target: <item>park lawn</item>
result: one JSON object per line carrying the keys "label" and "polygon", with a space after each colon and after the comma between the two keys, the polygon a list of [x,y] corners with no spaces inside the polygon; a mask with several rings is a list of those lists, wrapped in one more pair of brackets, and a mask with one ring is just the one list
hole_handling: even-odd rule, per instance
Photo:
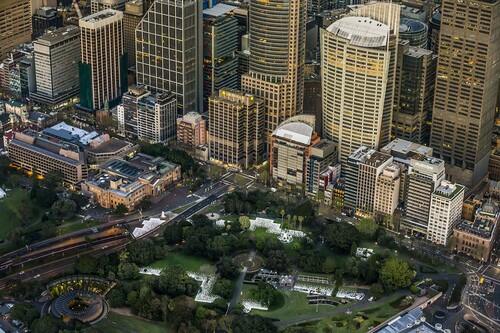
{"label": "park lawn", "polygon": [[[363,333],[368,331],[370,327],[378,325],[403,310],[401,307],[393,307],[390,303],[401,297],[396,295],[385,303],[377,306],[367,308],[354,312],[350,315],[340,314],[333,315],[332,317],[328,317],[318,321],[312,322],[308,325],[306,324],[300,325],[314,329],[317,332],[328,332],[343,333],[352,332]],[[348,325],[358,314],[368,317],[360,325],[359,329],[348,329]],[[339,326],[341,322],[344,326]]]}
{"label": "park lawn", "polygon": [[141,318],[127,316],[118,314],[113,312],[109,312],[106,319],[104,319],[98,323],[94,327],[99,331],[105,333],[120,333],[124,332],[133,333],[175,333],[174,329],[160,322],[150,321],[139,319]]}
{"label": "park lawn", "polygon": [[166,258],[156,261],[149,265],[150,267],[159,268],[163,268],[171,266],[178,265],[182,267],[187,271],[198,272],[202,266],[207,265],[213,266],[213,263],[208,260],[204,258],[182,254],[183,253],[169,252]]}
{"label": "park lawn", "polygon": [[173,212],[171,213],[178,214],[179,214],[183,212],[196,204],[196,202],[193,202],[175,209],[171,211]]}
{"label": "park lawn", "polygon": [[272,307],[269,311],[253,310],[250,312],[253,314],[257,314],[262,316],[280,320],[290,319],[313,314],[326,312],[349,306],[347,305],[331,306],[327,305],[309,305],[305,293],[290,291],[283,291],[285,292],[280,292],[283,298],[279,303]]}
{"label": "park lawn", "polygon": [[[100,222],[92,220],[85,220],[87,221],[80,222],[76,221],[70,222],[63,222],[61,226],[58,227],[58,232],[59,230],[61,235],[62,235],[73,232],[92,227],[100,225],[103,222]],[[81,217],[80,220],[84,220]]]}
{"label": "park lawn", "polygon": [[239,174],[233,174],[227,178],[227,180],[235,183],[240,186],[245,186],[249,184],[252,181],[247,178],[244,177]]}
{"label": "park lawn", "polygon": [[[39,221],[44,210],[36,203],[30,200],[29,196],[31,192],[17,188],[8,192],[8,196],[0,200],[0,239],[4,239],[7,233],[24,223],[29,226]],[[27,206],[33,208],[34,215],[32,220],[28,221],[23,221],[20,210],[23,209],[22,202],[26,202]]]}
{"label": "park lawn", "polygon": [[207,208],[204,210],[202,211],[205,213],[220,213],[221,210],[225,208],[223,207],[225,206],[216,204],[217,205],[212,205]]}
{"label": "park lawn", "polygon": [[254,231],[248,231],[254,233],[256,241],[257,240],[262,240],[260,239],[266,240],[272,238],[277,235],[271,234],[266,232],[267,230],[266,228],[260,227],[256,227]]}

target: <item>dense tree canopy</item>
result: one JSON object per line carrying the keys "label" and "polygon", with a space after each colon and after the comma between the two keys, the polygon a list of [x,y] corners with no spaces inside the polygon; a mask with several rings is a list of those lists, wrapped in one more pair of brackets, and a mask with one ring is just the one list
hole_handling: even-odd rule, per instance
{"label": "dense tree canopy", "polygon": [[67,219],[71,217],[75,212],[77,207],[75,202],[71,200],[63,199],[65,200],[59,200],[54,203],[51,208],[52,215],[55,219],[60,220]]}
{"label": "dense tree canopy", "polygon": [[329,246],[333,249],[338,251],[342,253],[349,253],[352,243],[358,241],[360,236],[358,230],[352,225],[347,223],[341,222],[337,222],[327,226],[324,232],[324,236],[325,240]]}
{"label": "dense tree canopy", "polygon": [[391,258],[386,260],[380,271],[380,281],[384,287],[384,289],[388,291],[392,291],[399,288],[405,288],[409,286],[415,276],[416,272],[412,269],[407,261],[397,258]]}
{"label": "dense tree canopy", "polygon": [[258,315],[240,315],[235,317],[232,324],[233,332],[236,333],[253,333],[257,332],[262,333],[274,333],[278,331],[276,326],[274,326],[271,320],[267,318],[262,317]]}
{"label": "dense tree canopy", "polygon": [[267,283],[259,282],[257,288],[252,288],[250,292],[252,299],[253,299],[268,307],[272,306],[278,299],[280,295],[278,291],[277,291],[275,287]]}
{"label": "dense tree canopy", "polygon": [[358,221],[357,220],[356,226],[360,233],[367,239],[373,239],[379,227],[376,222],[372,219],[368,218],[363,218]]}
{"label": "dense tree canopy", "polygon": [[171,297],[176,297],[182,295],[187,295],[192,296],[197,293],[198,287],[198,283],[193,279],[187,275],[186,271],[179,266],[169,266],[163,270],[159,278],[157,287],[158,291]]}
{"label": "dense tree canopy", "polygon": [[40,317],[40,315],[33,304],[20,302],[14,304],[10,311],[11,318],[13,319],[22,321],[30,327],[36,319]]}
{"label": "dense tree canopy", "polygon": [[191,157],[184,151],[177,149],[168,148],[162,144],[152,144],[143,143],[141,146],[141,151],[146,154],[162,157],[169,161],[180,165],[182,172],[186,172],[190,170],[196,173],[198,166],[192,157]]}
{"label": "dense tree canopy", "polygon": [[114,214],[118,216],[122,216],[126,214],[128,211],[128,209],[124,204],[120,203],[121,204],[118,204],[114,212]]}

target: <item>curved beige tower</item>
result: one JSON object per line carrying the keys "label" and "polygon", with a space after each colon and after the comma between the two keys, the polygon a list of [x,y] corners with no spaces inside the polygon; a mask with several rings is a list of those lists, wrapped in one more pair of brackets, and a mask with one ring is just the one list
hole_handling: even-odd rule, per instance
{"label": "curved beige tower", "polygon": [[397,36],[399,23],[399,6],[386,3],[378,3],[363,7],[349,16],[336,21],[326,29],[321,30],[323,111],[323,136],[339,144],[339,155],[341,163],[346,163],[348,156],[361,146],[367,146],[377,149],[390,141],[390,132],[394,95],[395,67],[397,48]]}

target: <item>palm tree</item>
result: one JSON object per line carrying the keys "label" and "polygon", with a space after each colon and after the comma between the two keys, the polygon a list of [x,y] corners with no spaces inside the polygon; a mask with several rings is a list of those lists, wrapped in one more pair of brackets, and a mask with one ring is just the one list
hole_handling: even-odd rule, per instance
{"label": "palm tree", "polygon": [[280,212],[282,219],[282,225],[283,223],[283,219],[285,214],[285,210],[283,208]]}
{"label": "palm tree", "polygon": [[298,216],[299,226],[299,230],[302,230],[302,224],[304,220],[304,216]]}

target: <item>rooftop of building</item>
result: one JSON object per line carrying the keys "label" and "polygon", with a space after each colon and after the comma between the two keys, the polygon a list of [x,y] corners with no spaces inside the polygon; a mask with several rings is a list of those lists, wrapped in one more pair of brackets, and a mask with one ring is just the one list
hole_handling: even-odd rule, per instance
{"label": "rooftop of building", "polygon": [[212,17],[216,17],[224,15],[229,12],[234,11],[234,10],[239,7],[229,5],[227,4],[219,3],[212,7],[213,8],[208,8],[203,10],[203,15],[212,16]]}
{"label": "rooftop of building", "polygon": [[441,22],[442,12],[441,6],[434,11],[434,12],[431,17],[430,22],[435,24],[436,25],[440,25]]}
{"label": "rooftop of building", "polygon": [[9,101],[5,101],[4,103],[13,107],[15,107],[17,108],[26,106],[28,104],[19,101],[13,100],[7,100]]}
{"label": "rooftop of building", "polygon": [[86,146],[94,139],[100,135],[96,131],[89,132],[80,128],[69,125],[64,122],[61,122],[53,126],[42,131],[45,134],[62,140],[82,146]]}
{"label": "rooftop of building", "polygon": [[382,47],[387,45],[387,39],[390,31],[389,27],[385,24],[370,18],[354,16],[348,16],[340,19],[331,24],[327,29],[327,31],[335,35],[349,40],[350,44],[362,47],[370,47],[368,48]]}
{"label": "rooftop of building", "polygon": [[432,148],[416,143],[406,140],[398,138],[392,141],[382,148],[381,147],[381,151],[389,154],[398,153],[406,155],[411,152],[429,156],[433,155],[432,154]]}
{"label": "rooftop of building", "polygon": [[401,5],[401,11],[416,14],[424,13],[425,12],[421,9],[405,5]]}
{"label": "rooftop of building", "polygon": [[439,186],[436,189],[433,194],[433,195],[445,198],[451,200],[458,196],[464,190],[464,186],[459,184],[448,182],[450,181],[444,180],[443,180]]}
{"label": "rooftop of building", "polygon": [[391,159],[392,159],[392,156],[384,153],[379,152],[375,152],[373,153],[368,155],[368,157],[364,162],[364,164],[369,165],[374,167],[378,167],[382,165]]}
{"label": "rooftop of building", "polygon": [[51,119],[53,117],[49,115],[41,112],[35,111],[31,111],[33,112],[29,112],[28,117],[29,121],[34,122],[42,121]]}
{"label": "rooftop of building", "polygon": [[[78,146],[71,143],[56,139],[43,134],[43,132],[37,132],[29,129],[22,132],[15,133],[12,142],[29,149],[37,151],[45,155],[51,156],[73,164],[83,163],[83,156],[79,154],[80,150]],[[63,150],[67,152],[73,152],[74,154],[64,156],[60,155]],[[72,156],[73,158],[67,157]]]}
{"label": "rooftop of building", "polygon": [[91,147],[87,148],[87,150],[95,154],[99,154],[110,153],[115,152],[122,149],[126,147],[132,147],[133,145],[132,143],[122,140],[115,138],[111,138],[111,139],[103,142],[97,146],[95,147]]}
{"label": "rooftop of building", "polygon": [[33,15],[35,16],[48,17],[52,17],[56,15],[57,13],[57,9],[53,7],[41,7],[37,9],[35,14]]}
{"label": "rooftop of building", "polygon": [[196,112],[192,111],[187,113],[181,117],[182,121],[187,122],[185,123],[195,124],[203,120],[202,117],[202,115]]}
{"label": "rooftop of building", "polygon": [[424,33],[428,29],[426,25],[423,23],[417,20],[409,18],[404,18],[404,17],[400,19],[399,32],[401,34],[413,34]]}
{"label": "rooftop of building", "polygon": [[111,9],[106,9],[101,11],[82,18],[81,17],[80,22],[93,23],[104,21],[116,16],[122,16],[122,12],[117,10]]}
{"label": "rooftop of building", "polygon": [[[432,55],[433,53],[433,51],[417,47],[411,46],[410,46],[406,55],[417,58],[428,55]],[[427,148],[429,147],[424,147]]]}
{"label": "rooftop of building", "polygon": [[80,30],[78,26],[71,25],[48,31],[39,38],[33,43],[38,44],[48,44],[48,45],[60,42],[65,40],[72,36],[76,36],[80,34]]}
{"label": "rooftop of building", "polygon": [[171,101],[175,101],[176,99],[175,95],[173,93],[169,92],[162,92],[164,93],[160,93],[150,94],[139,99],[138,103],[140,104],[144,104],[149,106],[154,107],[155,104],[163,104]]}
{"label": "rooftop of building", "polygon": [[144,85],[132,85],[128,87],[128,91],[124,94],[127,95],[137,97],[145,94],[149,93],[149,92]]}
{"label": "rooftop of building", "polygon": [[442,326],[438,324],[434,327],[427,322],[425,317],[423,317],[423,311],[418,307],[417,307],[397,317],[381,328],[375,331],[377,333],[435,333],[442,332],[441,328],[437,328]]}
{"label": "rooftop of building", "polygon": [[456,225],[455,229],[462,232],[477,236],[481,238],[489,239],[493,234],[494,229],[496,225],[492,220],[478,217],[473,221],[466,220],[462,220]]}
{"label": "rooftop of building", "polygon": [[444,164],[444,161],[438,158],[431,157],[427,157],[422,160],[418,160],[419,163],[424,163],[430,165],[436,166],[439,165]]}
{"label": "rooftop of building", "polygon": [[272,136],[275,137],[304,145],[310,145],[312,136],[314,131],[313,127],[306,123],[297,121],[298,122],[294,122],[286,123],[281,125],[273,132]]}
{"label": "rooftop of building", "polygon": [[490,217],[497,218],[500,210],[499,209],[498,205],[495,203],[490,199],[490,200],[484,203],[478,210],[476,214],[477,215],[481,215]]}
{"label": "rooftop of building", "polygon": [[348,159],[358,161],[363,161],[370,155],[376,152],[374,149],[364,146],[362,146],[359,148],[351,154],[348,158]]}
{"label": "rooftop of building", "polygon": [[[129,161],[114,159],[104,163],[99,167],[100,173],[88,181],[104,189],[110,189],[111,185],[111,182],[119,182],[119,188],[129,188],[142,186],[138,180],[141,179],[149,182],[154,185],[158,181],[160,176],[180,167],[178,165],[166,161],[160,157],[154,157],[144,154],[139,153]],[[116,193],[123,194],[123,191],[116,190]]]}
{"label": "rooftop of building", "polygon": [[178,165],[167,161],[160,157],[154,157],[141,153],[137,153],[129,162],[130,164],[139,168],[146,170],[153,170],[157,171],[162,174],[170,171],[178,167]]}
{"label": "rooftop of building", "polygon": [[126,161],[117,159],[113,159],[100,166],[101,169],[118,174],[124,177],[131,179],[135,179],[141,175],[145,170],[139,168],[131,164]]}

